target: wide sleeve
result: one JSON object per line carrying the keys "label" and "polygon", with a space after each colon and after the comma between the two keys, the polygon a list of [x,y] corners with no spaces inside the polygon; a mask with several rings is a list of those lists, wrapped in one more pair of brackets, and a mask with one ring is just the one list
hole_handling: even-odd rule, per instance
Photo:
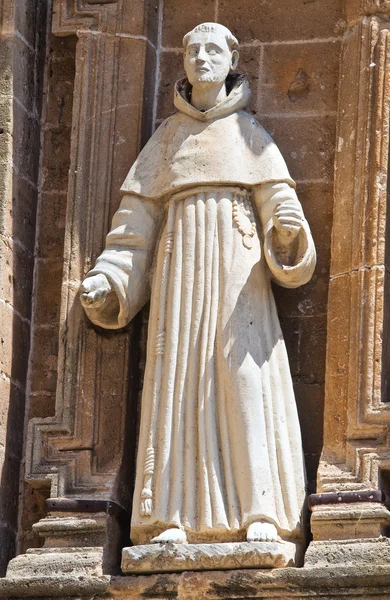
{"label": "wide sleeve", "polygon": [[120,207],[113,217],[111,229],[106,238],[106,247],[97,260],[94,268],[87,274],[87,278],[99,274],[104,274],[110,283],[113,290],[107,297],[102,306],[98,308],[85,307],[86,314],[92,322],[102,327],[110,329],[117,329],[126,326],[148,300],[150,295],[150,273],[155,247],[161,224],[162,215],[161,204],[130,194],[124,194]]}
{"label": "wide sleeve", "polygon": [[316,253],[311,231],[302,211],[302,227],[296,239],[288,246],[281,246],[278,242],[272,218],[275,208],[279,204],[292,199],[299,203],[294,188],[286,183],[268,183],[255,187],[254,192],[254,198],[260,218],[264,236],[264,253],[267,264],[271,272],[272,279],[282,287],[294,288],[307,283],[312,278],[316,262]]}

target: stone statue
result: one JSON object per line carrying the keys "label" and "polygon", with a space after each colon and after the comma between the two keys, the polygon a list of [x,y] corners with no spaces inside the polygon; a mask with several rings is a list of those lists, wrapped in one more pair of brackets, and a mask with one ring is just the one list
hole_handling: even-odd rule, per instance
{"label": "stone statue", "polygon": [[271,280],[289,289],[309,282],[315,266],[315,250],[310,230],[294,190],[295,184],[274,141],[245,109],[250,93],[246,77],[236,73],[240,44],[228,29],[216,23],[203,23],[183,37],[186,78],[176,83],[174,101],[177,112],[160,125],[130,170],[121,190],[123,197],[106,240],[106,247],[82,284],[81,301],[90,320],[103,328],[123,328],[151,297],[146,369],[144,382],[131,531],[132,542],[137,545],[158,542],[197,543],[298,540],[302,538],[302,514],[305,497],[305,474],[300,430],[286,350],[271,289]]}

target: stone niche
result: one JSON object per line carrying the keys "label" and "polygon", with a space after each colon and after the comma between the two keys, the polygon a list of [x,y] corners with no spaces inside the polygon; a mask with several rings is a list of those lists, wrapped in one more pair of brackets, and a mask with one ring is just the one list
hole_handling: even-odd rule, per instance
{"label": "stone niche", "polygon": [[[385,536],[390,518],[383,499],[389,488],[388,403],[388,261],[386,224],[389,106],[389,1],[333,0],[240,1],[222,0],[133,0],[54,0],[50,17],[45,82],[46,103],[43,117],[34,284],[35,296],[30,357],[24,491],[20,508],[19,555],[10,563],[6,578],[0,582],[0,594],[10,597],[30,597],[195,598],[266,598],[270,597],[383,598],[390,590],[389,545]],[[156,127],[173,111],[172,94],[174,81],[183,75],[181,45],[182,35],[203,20],[223,23],[236,34],[242,45],[239,69],[248,76],[252,91],[250,110],[275,139],[297,184],[297,191],[313,233],[319,259],[313,281],[298,290],[274,289],[288,350],[302,430],[312,513],[312,538],[303,569],[242,570],[125,577],[120,575],[120,550],[128,541],[138,416],[148,315],[146,308],[126,330],[111,334],[92,326],[84,316],[77,295],[80,283],[102,249],[111,218],[120,203],[119,189],[131,163]]]}

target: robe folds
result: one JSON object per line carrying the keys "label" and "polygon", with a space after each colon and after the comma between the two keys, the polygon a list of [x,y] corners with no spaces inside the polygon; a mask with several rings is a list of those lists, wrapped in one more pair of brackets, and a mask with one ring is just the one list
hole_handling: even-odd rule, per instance
{"label": "robe folds", "polygon": [[[243,539],[245,530],[253,521],[264,520],[275,524],[282,539],[300,539],[305,492],[305,473],[300,430],[286,350],[271,289],[271,279],[286,287],[296,287],[309,281],[315,265],[315,249],[307,222],[303,218],[301,230],[287,257],[276,245],[272,217],[275,206],[296,196],[288,170],[274,143],[256,122],[240,108],[247,95],[245,80],[237,79],[226,102],[205,113],[198,113],[186,100],[183,82],[177,86],[177,119],[183,136],[170,147],[170,138],[156,132],[132,168],[122,189],[124,195],[107,238],[106,247],[89,276],[105,274],[113,290],[102,307],[85,309],[92,322],[107,328],[123,328],[151,296],[151,303],[131,530],[132,543],[148,543],[151,537],[174,525],[186,530],[189,541],[231,541]],[[251,157],[247,172],[234,127],[232,137],[223,137],[227,119],[237,123],[244,119],[249,128],[242,137],[247,157]],[[218,126],[223,139],[223,153],[231,158],[227,169],[219,169],[220,178],[217,182]],[[213,168],[206,164],[207,154],[203,152],[208,127],[191,124],[184,137],[186,119],[211,126],[211,141],[207,149]],[[164,144],[168,162],[163,177],[159,175],[165,158],[162,149],[150,150]],[[185,169],[196,160],[197,176]],[[262,166],[262,152],[267,159]]]}

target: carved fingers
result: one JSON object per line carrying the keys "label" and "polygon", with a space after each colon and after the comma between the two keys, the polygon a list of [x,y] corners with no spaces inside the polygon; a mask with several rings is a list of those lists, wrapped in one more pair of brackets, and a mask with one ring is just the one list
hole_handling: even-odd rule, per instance
{"label": "carved fingers", "polygon": [[104,274],[100,274],[85,278],[80,289],[81,294],[80,298],[82,305],[86,308],[99,308],[105,301],[107,296],[112,290],[111,286]]}
{"label": "carved fingers", "polygon": [[279,238],[285,243],[291,243],[297,236],[302,226],[303,218],[303,213],[299,202],[293,199],[289,199],[280,203],[275,207],[273,217],[273,224],[279,235]]}

